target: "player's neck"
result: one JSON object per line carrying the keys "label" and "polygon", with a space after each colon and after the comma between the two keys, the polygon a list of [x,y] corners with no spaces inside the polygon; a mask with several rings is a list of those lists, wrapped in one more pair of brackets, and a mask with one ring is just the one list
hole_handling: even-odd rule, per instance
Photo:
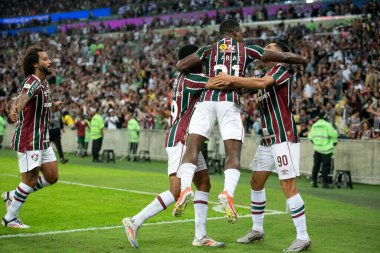
{"label": "player's neck", "polygon": [[40,71],[38,70],[33,74],[36,76],[40,79],[41,82],[45,81],[46,77],[46,75]]}

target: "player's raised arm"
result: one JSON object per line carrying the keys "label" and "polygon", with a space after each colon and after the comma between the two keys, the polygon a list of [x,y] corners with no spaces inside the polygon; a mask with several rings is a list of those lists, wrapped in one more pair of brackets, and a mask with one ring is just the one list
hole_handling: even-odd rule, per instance
{"label": "player's raised arm", "polygon": [[176,65],[177,69],[182,72],[185,71],[187,71],[201,64],[204,59],[209,55],[211,50],[211,46],[207,46],[201,48],[194,53],[190,55],[179,61]]}
{"label": "player's raised arm", "polygon": [[308,63],[307,59],[299,55],[289,52],[278,52],[271,50],[266,49],[261,59],[262,61],[267,62],[278,62],[292,64],[299,64],[303,65],[304,70],[305,69]]}

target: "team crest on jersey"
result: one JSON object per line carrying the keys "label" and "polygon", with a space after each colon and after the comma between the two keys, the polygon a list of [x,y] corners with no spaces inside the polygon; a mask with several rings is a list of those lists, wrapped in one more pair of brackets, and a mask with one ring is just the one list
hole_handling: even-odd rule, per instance
{"label": "team crest on jersey", "polygon": [[33,154],[31,157],[31,158],[33,161],[37,161],[39,157],[39,154]]}
{"label": "team crest on jersey", "polygon": [[235,46],[231,45],[228,45],[223,43],[223,44],[220,45],[219,48],[221,52],[226,53],[235,53],[236,49],[235,51]]}

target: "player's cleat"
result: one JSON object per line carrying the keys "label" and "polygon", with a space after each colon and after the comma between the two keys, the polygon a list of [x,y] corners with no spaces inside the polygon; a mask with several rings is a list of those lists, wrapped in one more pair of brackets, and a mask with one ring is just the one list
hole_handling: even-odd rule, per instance
{"label": "player's cleat", "polygon": [[173,212],[173,216],[177,217],[181,217],[184,213],[186,208],[189,201],[193,199],[194,195],[194,194],[191,188],[189,187],[188,187],[184,189],[186,190],[181,191],[180,196],[177,201],[174,207]]}
{"label": "player's cleat", "polygon": [[246,234],[246,235],[242,237],[237,240],[238,243],[246,244],[251,243],[255,241],[260,241],[265,239],[265,235],[264,232],[260,232],[255,230],[251,230],[251,231]]}
{"label": "player's cleat", "polygon": [[139,227],[136,226],[131,219],[132,218],[124,218],[122,221],[128,239],[133,248],[138,248],[137,238]]}
{"label": "player's cleat", "polygon": [[8,221],[4,218],[3,217],[1,222],[3,226],[8,227],[15,228],[26,229],[31,227],[27,225],[22,223],[22,221],[18,218],[17,217],[15,218],[10,221]]}
{"label": "player's cleat", "polygon": [[14,193],[14,189],[13,191],[3,192],[1,196],[5,204],[7,211],[8,209],[11,205]]}
{"label": "player's cleat", "polygon": [[197,246],[202,247],[200,246],[211,247],[224,247],[224,242],[220,242],[216,241],[215,240],[211,238],[206,235],[206,236],[199,240],[195,238],[192,243],[193,246]]}
{"label": "player's cleat", "polygon": [[234,205],[234,201],[232,197],[226,192],[228,191],[222,191],[218,196],[218,198],[225,211],[225,216],[229,223],[236,223],[238,218],[237,215]]}
{"label": "player's cleat", "polygon": [[283,249],[283,251],[288,252],[299,252],[308,250],[311,246],[311,241],[309,240],[305,240],[295,239],[289,247],[285,249]]}

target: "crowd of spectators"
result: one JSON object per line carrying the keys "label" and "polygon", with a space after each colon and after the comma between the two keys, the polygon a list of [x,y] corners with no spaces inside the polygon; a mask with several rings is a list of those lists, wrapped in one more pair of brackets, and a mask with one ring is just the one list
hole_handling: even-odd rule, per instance
{"label": "crowd of spectators", "polygon": [[[125,128],[129,119],[134,115],[143,129],[168,129],[170,122],[170,107],[172,82],[177,73],[175,67],[178,49],[185,44],[207,45],[217,40],[219,33],[203,30],[198,33],[189,31],[183,36],[178,36],[174,33],[159,33],[148,27],[141,30],[127,31],[117,35],[93,34],[83,35],[82,31],[76,30],[47,37],[43,34],[25,35],[0,40],[0,114],[7,115],[11,104],[24,77],[19,62],[28,46],[38,44],[46,50],[54,63],[55,73],[49,79],[54,98],[63,100],[65,105],[63,113],[66,125],[72,125],[73,120],[88,112],[90,108],[99,108],[104,118],[112,121],[108,128]],[[292,27],[286,27],[282,24],[270,27],[245,28],[244,36],[257,38],[247,43],[263,46],[269,42],[267,38],[273,36],[286,43],[296,52],[308,58],[310,62],[304,74],[295,68],[292,95],[295,117],[301,136],[305,136],[322,111],[327,113],[329,120],[338,129],[341,138],[360,139],[379,139],[380,135],[380,74],[379,70],[380,19],[372,13],[354,21],[351,25],[344,27],[336,27],[326,35],[317,36],[314,32],[329,32],[322,26],[311,29],[308,24],[301,23]],[[252,96],[245,94],[242,98],[244,112],[243,117],[247,133],[259,134],[261,125],[257,104]],[[265,71],[264,67],[259,61],[247,69],[247,75],[262,75]],[[379,8],[370,11],[377,12]]]}
{"label": "crowd of spectators", "polygon": [[[23,1],[16,5],[13,0],[0,3],[0,7],[3,11],[2,18],[13,13],[14,17],[27,15],[46,14],[74,10],[85,10],[103,7],[111,7],[113,18],[117,19],[124,18],[124,19],[145,16],[155,16],[154,20],[151,26],[155,28],[190,26],[198,25],[203,26],[220,23],[224,20],[229,18],[244,22],[252,22],[256,21],[294,19],[307,17],[330,16],[352,14],[358,14],[362,11],[350,0],[333,1],[328,4],[323,4],[321,8],[311,8],[311,10],[304,9],[305,6],[310,4],[303,1],[295,1],[292,3],[288,3],[289,8],[279,8],[276,13],[269,15],[267,9],[271,5],[283,1],[263,1],[257,0],[253,1],[245,0],[236,1],[222,0],[214,0],[208,1],[202,0],[180,1],[170,2],[165,0],[159,1],[145,1],[141,2],[116,0],[110,1],[59,1],[58,4],[52,4],[52,0],[33,1],[33,8],[27,8],[32,4],[30,0]],[[206,10],[219,10],[216,16],[210,16],[206,14],[201,18],[196,18],[192,17],[179,19],[175,18],[168,20],[161,19],[159,15],[175,13],[180,13],[198,11],[203,11]],[[42,26],[50,25],[52,22],[50,18],[46,20],[39,20],[35,19],[25,23],[11,24],[0,24],[0,30],[9,30]],[[254,13],[243,15],[242,7],[247,6],[256,6]],[[58,25],[78,22],[77,19],[58,20]],[[87,21],[93,21],[93,17],[90,15]],[[228,8],[226,12],[219,11],[224,8]]]}

